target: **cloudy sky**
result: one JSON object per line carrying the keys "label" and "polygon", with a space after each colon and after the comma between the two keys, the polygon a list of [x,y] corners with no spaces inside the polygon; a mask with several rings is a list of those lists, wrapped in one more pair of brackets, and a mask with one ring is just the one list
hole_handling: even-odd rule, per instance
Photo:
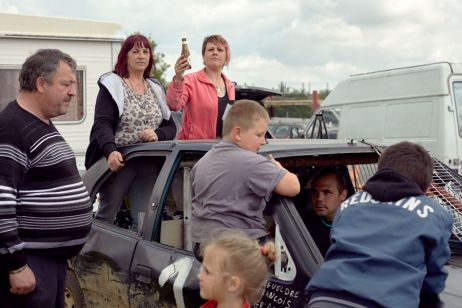
{"label": "cloudy sky", "polygon": [[[150,36],[158,43],[157,51],[165,54],[167,63],[173,64],[179,53],[181,37],[185,36],[189,38],[193,68],[202,67],[200,51],[202,40],[207,34],[221,33],[231,45],[232,60],[225,72],[233,81],[243,84],[276,88],[281,81],[294,89],[308,88],[321,90],[327,87],[331,89],[341,80],[352,74],[439,61],[462,62],[462,1],[458,0],[259,0],[238,0],[228,1],[206,0],[80,0],[76,1],[30,0],[0,0],[0,11],[47,16],[54,16],[117,22],[121,24],[123,36],[137,31]],[[173,73],[171,67],[167,73],[169,80]]]}

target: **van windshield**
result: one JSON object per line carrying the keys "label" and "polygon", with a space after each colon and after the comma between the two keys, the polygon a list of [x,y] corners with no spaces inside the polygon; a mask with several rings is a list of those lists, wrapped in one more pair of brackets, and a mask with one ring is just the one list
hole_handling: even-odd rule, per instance
{"label": "van windshield", "polygon": [[462,137],[462,82],[454,82],[453,84],[453,88],[455,101],[457,118],[458,126],[458,132],[460,137]]}

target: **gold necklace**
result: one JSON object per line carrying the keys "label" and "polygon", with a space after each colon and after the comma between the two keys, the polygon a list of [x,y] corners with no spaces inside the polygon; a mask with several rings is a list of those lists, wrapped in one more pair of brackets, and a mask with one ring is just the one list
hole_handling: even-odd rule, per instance
{"label": "gold necklace", "polygon": [[218,87],[219,82],[212,82],[212,84],[213,84],[218,95],[221,95],[223,90],[219,85]]}
{"label": "gold necklace", "polygon": [[[130,79],[128,77],[127,79],[129,83],[130,88],[136,93],[139,94],[139,93],[133,86]],[[145,86],[144,82],[145,82],[143,78],[143,89],[141,95],[144,94],[144,90]]]}
{"label": "gold necklace", "polygon": [[[207,77],[211,83],[212,83],[215,88],[217,95],[221,95],[223,90],[218,86],[216,85],[220,82],[219,81],[215,82],[211,81],[214,79],[206,73],[208,72],[206,71],[205,70]],[[225,86],[226,88],[226,85]]]}

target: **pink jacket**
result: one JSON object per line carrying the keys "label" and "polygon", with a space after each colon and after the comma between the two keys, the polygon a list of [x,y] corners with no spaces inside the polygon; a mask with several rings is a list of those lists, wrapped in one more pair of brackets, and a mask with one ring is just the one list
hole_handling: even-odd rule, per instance
{"label": "pink jacket", "polygon": [[[218,98],[215,87],[206,77],[204,69],[190,74],[185,75],[183,82],[177,82],[173,81],[169,84],[166,97],[168,105],[171,110],[177,111],[183,109],[182,128],[177,135],[177,139],[183,140],[198,139],[216,139],[216,125],[218,113]],[[225,82],[228,99],[235,100],[235,92],[234,85],[222,72],[222,76]]]}

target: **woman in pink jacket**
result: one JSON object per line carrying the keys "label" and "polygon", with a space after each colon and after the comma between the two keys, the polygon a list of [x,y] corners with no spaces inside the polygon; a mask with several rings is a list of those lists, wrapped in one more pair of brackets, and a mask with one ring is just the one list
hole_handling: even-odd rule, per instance
{"label": "woman in pink jacket", "polygon": [[202,45],[202,54],[205,67],[199,71],[183,76],[185,71],[190,68],[188,58],[182,56],[175,62],[175,75],[167,90],[167,103],[171,110],[177,111],[183,109],[182,129],[177,133],[177,139],[185,140],[196,139],[214,139],[221,136],[222,122],[222,117],[229,101],[235,100],[235,92],[234,85],[222,72],[224,66],[229,64],[230,60],[230,50],[227,41],[220,35],[212,35],[205,38]]}

